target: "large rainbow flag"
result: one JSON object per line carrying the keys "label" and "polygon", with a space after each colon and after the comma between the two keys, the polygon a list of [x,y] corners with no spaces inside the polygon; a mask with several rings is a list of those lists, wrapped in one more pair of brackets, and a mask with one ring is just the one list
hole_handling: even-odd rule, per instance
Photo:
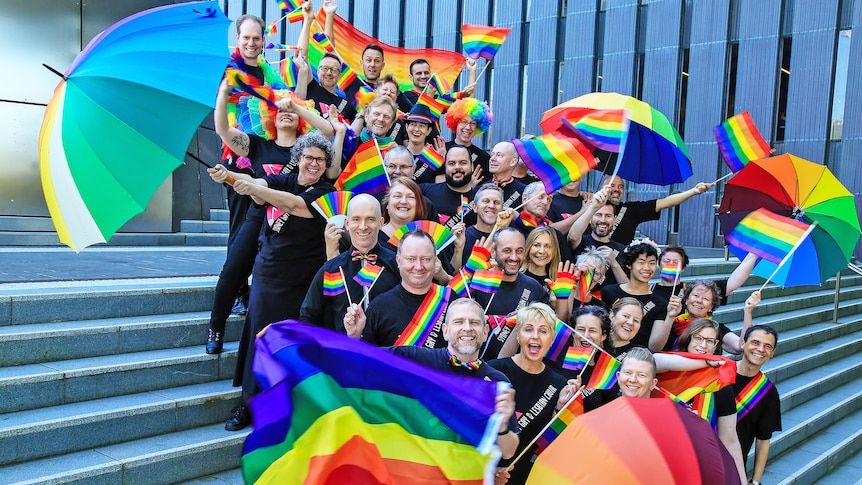
{"label": "large rainbow flag", "polygon": [[805,235],[806,231],[810,226],[803,222],[776,214],[764,208],[760,208],[744,217],[726,237],[727,242],[732,245],[776,264],[780,264],[786,255],[793,250]]}
{"label": "large rainbow flag", "polygon": [[714,134],[725,162],[733,173],[741,170],[749,161],[767,157],[773,150],[761,135],[748,111],[745,111],[730,118],[714,128]]}
{"label": "large rainbow flag", "polygon": [[361,193],[374,194],[386,191],[389,187],[390,183],[384,167],[381,154],[375,139],[370,139],[360,145],[334,184],[338,191],[350,191],[354,193]]}
{"label": "large rainbow flag", "polygon": [[[409,76],[409,64],[417,58],[423,58],[429,61],[432,72],[453,86],[467,61],[462,54],[448,50],[427,48],[417,49],[403,48],[389,45],[364,33],[336,14],[334,18],[333,39],[329,39],[344,62],[361,75],[363,71],[360,63],[362,52],[367,44],[378,44],[384,50],[385,66],[382,73],[394,73],[402,91],[410,90],[413,86]],[[312,38],[309,47],[309,61],[312,66],[317,66],[324,52],[319,43]],[[322,32],[325,24],[326,15],[322,8],[317,11],[314,24],[311,28],[311,33]]]}
{"label": "large rainbow flag", "polygon": [[428,368],[410,360],[332,331],[291,321],[271,325],[263,337],[257,339],[254,372],[264,390],[250,401],[254,420],[254,431],[246,439],[242,459],[243,476],[246,483],[300,484],[321,483],[404,483],[477,485],[493,478],[494,465],[499,455],[495,444],[501,416],[494,412],[498,384]]}
{"label": "large rainbow flag", "polygon": [[527,140],[511,139],[519,155],[524,162],[543,183],[548,194],[552,193],[570,182],[578,180],[597,165],[596,160],[589,148],[576,138],[568,138],[558,134],[551,133]]}
{"label": "large rainbow flag", "polygon": [[[658,385],[685,401],[689,401],[699,394],[705,392],[714,392],[727,385],[733,384],[736,379],[736,362],[721,356],[678,352],[673,352],[673,354],[697,360],[725,361],[725,364],[716,368],[710,367],[689,371],[668,371],[657,374]],[[653,392],[654,397],[657,392]]]}

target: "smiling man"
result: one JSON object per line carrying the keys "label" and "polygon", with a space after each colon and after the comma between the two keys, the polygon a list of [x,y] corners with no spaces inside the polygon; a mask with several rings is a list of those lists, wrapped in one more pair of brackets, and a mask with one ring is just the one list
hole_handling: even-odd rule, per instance
{"label": "smiling man", "polygon": [[640,347],[635,347],[628,351],[622,361],[621,366],[617,374],[617,382],[622,396],[637,398],[649,398],[651,392],[653,388],[657,383],[656,372],[657,374],[656,362],[653,356],[647,349]]}
{"label": "smiling man", "polygon": [[477,184],[486,181],[489,177],[489,168],[490,154],[473,143],[473,138],[481,135],[489,129],[493,115],[488,105],[473,98],[465,98],[454,102],[447,112],[445,119],[447,125],[453,133],[454,139],[446,143],[447,150],[457,146],[464,148],[469,152],[469,159],[474,167],[480,167],[481,171],[478,177]]}
{"label": "smiling man", "polygon": [[[613,206],[607,202],[607,189],[595,193],[588,207],[577,218],[568,231],[568,242],[576,256],[581,254],[589,248],[594,247],[601,251],[609,263],[604,281],[596,288],[624,283],[629,279],[622,267],[622,252],[626,246],[610,239],[610,233],[615,218]],[[614,302],[607,302],[608,307]]]}
{"label": "smiling man", "polygon": [[[456,216],[461,205],[461,196],[466,197],[471,201],[475,192],[471,183],[473,170],[473,165],[470,160],[468,150],[463,147],[454,147],[447,151],[444,165],[446,181],[437,183],[425,183],[420,185],[423,194],[431,200],[439,213],[446,216],[446,220],[440,222],[450,226],[461,221],[451,216]],[[452,222],[448,223],[451,218]]]}

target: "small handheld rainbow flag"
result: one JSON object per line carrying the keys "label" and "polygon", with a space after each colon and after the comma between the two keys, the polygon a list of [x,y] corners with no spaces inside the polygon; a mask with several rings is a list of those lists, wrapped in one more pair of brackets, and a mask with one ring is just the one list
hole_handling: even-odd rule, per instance
{"label": "small handheld rainbow flag", "polygon": [[555,337],[547,351],[545,356],[549,359],[555,361],[560,357],[567,348],[569,340],[573,332],[571,328],[559,319],[557,319],[555,327]]}
{"label": "small handheld rainbow flag", "polygon": [[576,137],[587,144],[606,151],[618,153],[624,148],[626,142],[630,124],[630,113],[626,110],[592,110],[578,117],[573,121],[568,118],[561,118],[562,126],[573,132]]}
{"label": "small handheld rainbow flag", "polygon": [[714,128],[714,134],[725,162],[733,173],[740,170],[752,160],[763,158],[773,151],[758,130],[749,112],[745,111],[730,118]]}
{"label": "small handheld rainbow flag", "polygon": [[420,104],[426,106],[435,118],[439,119],[442,114],[448,107],[451,103],[449,105],[445,105],[440,102],[436,99],[426,93],[422,93],[418,99],[416,104]]}
{"label": "small handheld rainbow flag", "polygon": [[464,271],[460,271],[454,275],[452,279],[448,282],[447,286],[453,290],[459,297],[468,297],[470,296],[468,287],[469,279],[465,279]]}
{"label": "small handheld rainbow flag", "polygon": [[575,284],[573,275],[571,273],[563,271],[559,271],[556,276],[556,280],[551,282],[550,288],[557,299],[569,299]]}
{"label": "small handheld rainbow flag", "polygon": [[477,244],[473,246],[472,250],[467,260],[464,265],[464,270],[471,275],[479,270],[486,270],[491,268],[490,257],[490,251],[483,246]]}
{"label": "small handheld rainbow flag", "polygon": [[487,315],[489,326],[491,327],[492,335],[499,334],[503,327],[514,328],[517,322],[517,311],[514,311],[506,315]]}
{"label": "small handheld rainbow flag", "polygon": [[504,276],[504,272],[501,270],[489,269],[481,269],[474,272],[469,286],[475,291],[480,291],[485,293],[494,294],[497,292]]}
{"label": "small handheld rainbow flag", "polygon": [[424,344],[435,324],[447,307],[451,292],[449,288],[441,285],[433,284],[431,288],[417,310],[412,319],[404,330],[399,336],[394,344],[396,346],[420,346]]}
{"label": "small handheld rainbow flag", "polygon": [[[280,20],[280,19],[274,21],[268,25],[266,30],[264,34],[265,37],[269,37],[275,35],[278,31],[277,25]],[[269,48],[271,47],[266,47]]]}
{"label": "small handheld rainbow flag", "polygon": [[373,195],[387,190],[390,184],[387,174],[383,165],[382,158],[374,138],[360,145],[334,184],[337,190],[345,190],[357,193],[367,193]]}
{"label": "small handheld rainbow flag", "polygon": [[394,232],[392,237],[387,241],[393,246],[398,247],[401,239],[404,235],[411,231],[420,230],[428,234],[434,240],[436,253],[438,253],[455,241],[455,237],[448,228],[436,222],[425,220],[418,220],[409,223],[399,228]]}
{"label": "small handheld rainbow flag", "polygon": [[295,88],[298,81],[298,67],[292,57],[287,57],[281,61],[280,60],[279,72],[288,87]]}
{"label": "small handheld rainbow flag", "polygon": [[325,52],[334,52],[334,47],[328,37],[322,32],[314,32],[312,35],[312,40]]}
{"label": "small handheld rainbow flag", "polygon": [[606,352],[600,352],[593,370],[589,381],[586,385],[587,388],[596,389],[610,389],[617,383],[617,372],[621,365],[619,361]]}
{"label": "small handheld rainbow flag", "polygon": [[685,401],[684,401],[677,396],[663,388],[659,386],[655,386],[654,389],[658,390],[662,394],[676,403],[686,408],[687,409],[692,410],[692,407]]}
{"label": "small handheld rainbow flag", "polygon": [[582,347],[570,346],[566,351],[566,352],[562,366],[565,369],[577,372],[583,369],[589,362],[595,349],[588,347]]}
{"label": "small handheld rainbow flag", "polygon": [[356,282],[365,287],[369,287],[372,286],[383,270],[383,266],[378,266],[374,264],[365,264],[357,273],[353,278]]}
{"label": "small handheld rainbow flag", "polygon": [[366,85],[362,85],[357,91],[354,97],[354,105],[358,111],[371,102],[375,99],[377,95],[370,87]]}
{"label": "small handheld rainbow flag", "polygon": [[301,7],[287,14],[286,17],[289,23],[295,23],[303,21],[303,13]]}
{"label": "small handheld rainbow flag", "polygon": [[281,51],[293,51],[298,50],[298,47],[290,45],[270,42],[268,43],[266,48],[270,50]]}
{"label": "small handheld rainbow flag", "polygon": [[342,71],[338,81],[337,82],[338,89],[342,91],[346,91],[354,81],[358,79],[356,72],[346,64],[342,64]]}
{"label": "small handheld rainbow flag", "polygon": [[461,199],[459,208],[458,209],[457,214],[459,218],[463,219],[465,213],[469,212],[470,209],[469,204],[469,199],[465,196],[462,195],[460,198]]}
{"label": "small handheld rainbow flag", "polygon": [[578,297],[581,302],[581,306],[583,306],[590,292],[590,287],[594,278],[595,272],[595,268],[590,271],[579,275],[578,284]]}
{"label": "small handheld rainbow flag", "polygon": [[669,280],[673,280],[675,282],[679,279],[681,272],[681,263],[677,262],[678,263],[668,263],[662,264],[660,275],[661,279]]}
{"label": "small handheld rainbow flag", "polygon": [[334,297],[346,291],[346,287],[344,281],[340,272],[333,273],[327,272],[323,272],[323,295],[325,296]]}
{"label": "small handheld rainbow flag", "polygon": [[465,54],[472,59],[477,59],[481,56],[490,62],[494,57],[509,33],[512,30],[508,28],[498,28],[479,25],[462,24],[462,44]]}
{"label": "small handheld rainbow flag", "polygon": [[428,84],[436,90],[438,94],[449,93],[451,90],[451,86],[446,80],[439,76],[435,73],[429,78]]}
{"label": "small handheld rainbow flag", "polygon": [[354,194],[348,191],[334,191],[326,194],[313,201],[311,205],[315,209],[329,222],[338,225],[343,225],[347,211],[347,207]]}
{"label": "small handheld rainbow flag", "polygon": [[536,448],[534,452],[537,455],[546,449],[563,431],[577,416],[585,414],[584,406],[582,393],[578,392],[577,396],[570,400],[564,408],[558,412],[549,425],[542,433],[536,441]]}
{"label": "small handheld rainbow flag", "polygon": [[766,209],[761,208],[750,213],[742,219],[726,238],[728,243],[776,264],[780,264],[787,254],[791,252],[805,235],[810,226],[800,221],[778,215]]}
{"label": "small handheld rainbow flag", "polygon": [[303,2],[300,0],[278,0],[278,6],[282,13],[283,14],[287,14],[301,8]]}
{"label": "small handheld rainbow flag", "polygon": [[552,193],[569,183],[578,180],[591,170],[597,166],[596,160],[589,148],[576,138],[567,138],[554,133],[542,135],[529,140],[511,139],[519,155],[524,162],[543,183],[548,194]]}
{"label": "small handheld rainbow flag", "polygon": [[443,156],[438,153],[431,145],[426,145],[422,150],[418,156],[419,159],[432,169],[435,170],[439,169],[443,165],[444,161]]}

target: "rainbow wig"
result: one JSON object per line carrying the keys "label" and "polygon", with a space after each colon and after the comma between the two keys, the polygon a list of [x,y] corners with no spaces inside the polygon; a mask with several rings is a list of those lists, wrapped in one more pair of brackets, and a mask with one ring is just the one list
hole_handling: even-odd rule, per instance
{"label": "rainbow wig", "polygon": [[[258,98],[251,96],[243,96],[238,103],[239,110],[238,127],[243,132],[256,134],[268,140],[274,140],[277,136],[276,129],[274,121],[277,111],[267,103]],[[297,104],[305,107],[316,112],[311,101],[312,106],[305,100],[300,99],[296,94],[289,90],[274,90],[275,98],[280,99],[291,98]],[[296,136],[298,137],[308,132],[311,128],[310,124],[303,118],[299,116]]]}
{"label": "rainbow wig", "polygon": [[469,118],[477,123],[476,136],[483,134],[489,128],[493,118],[493,114],[490,109],[487,103],[478,101],[475,97],[456,100],[449,108],[446,114],[446,125],[454,132],[457,128],[458,123],[465,118]]}

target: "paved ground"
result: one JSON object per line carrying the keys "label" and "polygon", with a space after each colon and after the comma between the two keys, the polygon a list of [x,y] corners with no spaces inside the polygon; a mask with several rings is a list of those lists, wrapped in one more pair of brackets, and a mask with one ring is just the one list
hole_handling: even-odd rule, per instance
{"label": "paved ground", "polygon": [[0,283],[38,282],[111,279],[201,276],[218,275],[225,260],[225,247],[106,247],[88,248],[77,254],[69,248],[29,247],[0,247]]}

